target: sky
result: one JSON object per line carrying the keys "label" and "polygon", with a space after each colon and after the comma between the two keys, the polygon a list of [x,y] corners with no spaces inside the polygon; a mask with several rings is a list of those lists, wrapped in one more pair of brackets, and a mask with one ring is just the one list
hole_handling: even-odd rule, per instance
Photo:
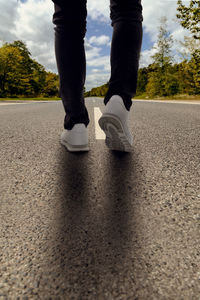
{"label": "sky", "polygon": [[[0,46],[5,42],[11,42],[15,40],[21,40],[25,42],[34,59],[43,65],[47,71],[57,73],[57,69],[54,48],[54,25],[52,22],[52,18],[54,10],[54,3],[50,0],[0,0]],[[110,74],[110,48],[112,36],[112,31],[109,8],[110,0],[87,0],[87,30],[85,38],[85,46],[87,67],[86,72],[86,81],[85,86],[87,91],[94,87],[104,84],[109,80]],[[189,33],[180,26],[176,18],[177,0],[142,0],[143,12],[143,38],[140,62],[140,68],[149,65],[152,61],[151,56],[156,50],[152,47],[156,46],[159,22],[160,17],[166,16],[168,21],[168,29],[174,40],[172,49],[176,62],[180,59],[175,49],[180,48],[179,41],[183,41],[183,36]],[[191,1],[183,1],[185,5]]]}

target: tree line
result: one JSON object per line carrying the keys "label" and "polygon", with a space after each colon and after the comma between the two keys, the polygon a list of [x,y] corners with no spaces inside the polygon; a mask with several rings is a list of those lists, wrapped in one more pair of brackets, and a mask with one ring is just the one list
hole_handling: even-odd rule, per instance
{"label": "tree line", "polygon": [[12,43],[4,43],[0,50],[0,98],[7,97],[51,97],[58,96],[58,92],[59,82],[58,75],[51,72],[47,72],[43,66],[33,59],[31,58],[31,54],[23,41],[15,41]]}
{"label": "tree line", "polygon": [[[181,47],[185,50],[179,53],[183,57],[180,63],[175,62],[173,58],[174,54],[172,50],[173,44],[173,38],[167,30],[167,19],[164,17],[161,18],[158,32],[157,41],[152,58],[152,62],[149,66],[139,69],[138,75],[138,79],[136,96],[146,97],[169,96],[180,94],[196,95],[200,95],[200,4],[199,0],[191,0],[189,6],[183,5],[182,0],[177,0],[177,19],[183,28],[185,28],[190,32],[190,36],[184,37],[184,42],[180,42],[180,49]],[[0,49],[0,97],[59,97],[59,79],[57,74],[51,72],[47,72],[44,67],[32,58],[31,54],[23,41],[15,41],[12,43],[5,43]],[[86,93],[84,88],[84,96],[105,96],[108,89],[108,82],[101,86],[93,88]]]}

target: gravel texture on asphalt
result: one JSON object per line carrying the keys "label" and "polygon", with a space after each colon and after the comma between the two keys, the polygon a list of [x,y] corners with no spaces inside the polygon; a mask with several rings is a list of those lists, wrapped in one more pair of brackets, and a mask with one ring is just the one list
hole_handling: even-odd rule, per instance
{"label": "gravel texture on asphalt", "polygon": [[153,300],[157,299],[186,300],[199,300],[200,294],[199,226],[200,178],[200,105],[134,102],[131,109],[130,127],[134,138],[132,153],[120,153],[108,150],[104,141],[95,139],[93,107],[104,107],[102,99],[89,97],[86,102],[90,117],[89,132],[89,141],[90,151],[85,153],[70,153],[59,143],[60,135],[63,128],[64,111],[61,102],[43,103],[31,103],[24,105],[0,106],[0,126],[1,130],[0,143],[1,152],[0,163],[0,299],[37,299],[48,300],[52,299],[109,300]]}

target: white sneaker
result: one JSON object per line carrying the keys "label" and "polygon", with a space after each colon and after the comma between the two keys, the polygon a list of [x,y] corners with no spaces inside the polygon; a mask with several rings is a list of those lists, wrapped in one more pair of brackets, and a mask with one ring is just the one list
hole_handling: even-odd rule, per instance
{"label": "white sneaker", "polygon": [[62,145],[64,145],[67,149],[68,150],[72,152],[76,151],[87,151],[89,150],[88,143],[88,128],[82,123],[77,123],[79,124],[75,124],[71,130],[64,129],[64,131],[62,132],[60,141]]}
{"label": "white sneaker", "polygon": [[113,95],[109,101],[106,105],[103,113],[98,122],[101,128],[106,134],[106,139],[105,141],[107,146],[112,150],[122,151],[126,152],[130,152],[132,148],[133,142],[133,137],[128,127],[129,113],[125,106],[122,98],[118,95]]}

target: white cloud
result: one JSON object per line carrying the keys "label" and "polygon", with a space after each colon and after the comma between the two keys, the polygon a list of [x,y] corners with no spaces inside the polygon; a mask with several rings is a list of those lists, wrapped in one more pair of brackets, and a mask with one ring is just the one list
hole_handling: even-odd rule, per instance
{"label": "white cloud", "polygon": [[15,23],[17,20],[19,16],[18,17],[18,12],[16,8],[17,5],[16,0],[10,0],[8,1],[0,0],[0,8],[1,6],[0,15],[0,38],[2,42],[10,42],[17,38],[13,31],[14,31],[15,27]]}
{"label": "white cloud", "polygon": [[[179,41],[183,41],[185,35],[189,35],[188,31],[184,29],[180,26],[176,17],[177,0],[167,0],[163,1],[157,0],[142,0],[143,10],[143,27],[144,33],[147,33],[149,37],[152,42],[151,48],[143,51],[142,50],[140,62],[140,67],[148,66],[152,61],[151,56],[157,51],[153,49],[156,45],[158,30],[160,23],[160,18],[166,15],[167,19],[167,28],[173,38],[172,52],[174,55],[174,60],[179,61],[180,57],[175,52],[180,49],[180,45]],[[188,1],[182,1],[186,3],[190,1]]]}
{"label": "white cloud", "polygon": [[110,71],[110,57],[108,56],[99,56],[101,57],[94,58],[88,61],[88,66],[93,67],[103,67],[106,72]]}
{"label": "white cloud", "polygon": [[86,56],[87,62],[91,60],[92,59],[101,57],[100,56],[100,54],[101,48],[97,47],[91,45],[89,41],[88,41],[86,37],[85,42],[85,46]]}
{"label": "white cloud", "polygon": [[110,1],[108,0],[87,0],[87,5],[88,15],[94,20],[101,22],[110,22],[110,12],[109,5]]}
{"label": "white cloud", "polygon": [[[45,69],[57,72],[54,49],[54,33],[52,21],[52,17],[54,8],[54,3],[50,0],[28,0],[24,4],[16,0],[0,0],[0,43],[5,42],[11,42],[18,39],[25,41],[34,59],[45,66]],[[183,40],[183,36],[188,33],[181,28],[176,19],[176,0],[142,0],[143,10],[143,15],[144,19],[143,24],[144,32],[148,34],[154,45],[156,41],[160,17],[165,15],[168,19],[169,30],[177,40]],[[110,60],[108,55],[101,55],[101,50],[105,45],[110,46],[110,38],[100,32],[99,35],[94,31],[95,35],[91,36],[89,39],[85,38],[85,44],[87,63],[90,70],[99,69],[99,72],[92,71],[87,73],[86,82],[86,88],[97,83],[102,84],[108,80],[110,71]],[[97,22],[105,22],[110,26],[110,17],[109,0],[87,0],[88,17]],[[149,64],[151,60],[150,57],[154,50],[148,49],[142,52],[140,67]]]}
{"label": "white cloud", "polygon": [[92,44],[101,45],[110,45],[110,37],[105,35],[99,35],[101,36],[96,37],[98,36],[93,36],[89,38],[89,42]]}
{"label": "white cloud", "polygon": [[[25,41],[27,46],[31,53],[33,58],[43,65],[44,65],[46,69],[55,72],[57,72],[54,48],[54,33],[52,21],[52,18],[54,6],[53,2],[49,0],[29,0],[25,3],[15,0],[10,0],[6,2],[5,0],[0,0],[1,9],[0,16],[0,32],[1,42],[11,42],[18,39]],[[86,86],[92,88],[92,77],[93,79],[93,84],[99,83],[104,84],[104,79],[108,77],[109,66],[107,66],[109,57],[105,58],[100,55],[101,50],[100,46],[107,44],[109,47],[109,37],[104,35],[94,37],[90,40],[85,39],[85,43],[86,55],[88,66],[93,67],[93,66],[101,68],[103,74],[93,75],[88,74],[86,81]],[[96,6],[93,1],[88,0],[88,14],[93,19],[98,18],[99,22],[109,20],[109,16],[108,12],[109,8],[105,9],[105,0],[101,0]]]}
{"label": "white cloud", "polygon": [[154,53],[155,55],[156,50],[152,48],[153,49],[145,50],[141,53],[140,58],[139,66],[140,68],[148,66],[151,62],[152,64],[152,59],[151,57]]}
{"label": "white cloud", "polygon": [[56,70],[55,58],[54,49],[54,33],[52,21],[53,7],[53,2],[48,0],[38,1],[33,0],[29,0],[24,3],[19,2],[17,7],[18,15],[19,16],[16,22],[15,31],[15,35],[20,39],[26,42],[26,44],[32,55],[38,62],[45,66],[46,69],[55,72]]}
{"label": "white cloud", "polygon": [[[164,1],[156,0],[144,0],[142,1],[143,9],[143,21],[144,31],[148,33],[149,33],[150,37],[153,42],[156,40],[157,36],[158,29],[159,23],[159,19],[164,16],[166,16],[168,21],[168,28],[171,33],[172,33],[180,27],[176,18],[176,16],[177,0],[162,0]],[[185,1],[183,2],[187,2],[189,1]]]}
{"label": "white cloud", "polygon": [[87,75],[87,84],[86,91],[90,90],[91,88],[105,84],[109,79],[109,75],[102,71],[103,72],[94,73],[96,74],[92,73],[91,73]]}

